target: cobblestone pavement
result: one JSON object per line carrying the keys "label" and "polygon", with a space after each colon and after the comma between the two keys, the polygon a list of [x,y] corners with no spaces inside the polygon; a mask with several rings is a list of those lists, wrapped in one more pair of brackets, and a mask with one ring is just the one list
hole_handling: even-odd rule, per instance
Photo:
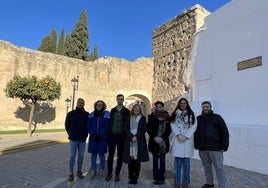
{"label": "cobblestone pavement", "polygon": [[[29,150],[21,151],[0,155],[0,188],[51,188],[55,187],[62,188],[98,188],[107,187],[111,188],[115,187],[119,188],[130,187],[141,187],[166,188],[173,187],[173,157],[167,154],[166,170],[166,182],[163,186],[153,185],[152,182],[152,161],[142,163],[140,177],[137,185],[128,185],[127,182],[128,172],[127,165],[124,163],[121,173],[121,182],[115,183],[113,178],[110,182],[104,182],[104,177],[100,179],[99,178],[91,179],[87,176],[82,180],[75,180],[74,183],[68,185],[67,181],[68,173],[68,164],[69,148],[68,143],[62,143],[52,144],[52,141],[51,144],[38,148],[34,148]],[[268,188],[268,175],[265,175],[236,168],[227,166],[225,168],[227,179],[227,188]],[[204,183],[204,175],[202,166],[200,160],[192,159],[191,162],[191,181],[190,188],[200,188]],[[90,156],[86,151],[84,159],[83,172],[86,175],[90,165]],[[3,150],[3,140],[5,140],[1,134],[0,136],[0,150]],[[43,140],[50,141],[59,137],[55,137],[50,138],[46,135]],[[18,145],[25,144],[22,140]]]}

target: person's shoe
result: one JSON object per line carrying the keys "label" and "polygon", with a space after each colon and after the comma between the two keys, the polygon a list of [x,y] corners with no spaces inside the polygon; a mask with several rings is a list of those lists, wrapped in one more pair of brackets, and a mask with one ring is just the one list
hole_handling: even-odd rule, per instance
{"label": "person's shoe", "polygon": [[84,177],[84,176],[81,171],[77,171],[77,176],[79,179],[83,179]]}
{"label": "person's shoe", "polygon": [[136,185],[137,184],[137,180],[133,180],[133,184]]}
{"label": "person's shoe", "polygon": [[94,179],[96,175],[96,171],[92,170],[91,170],[90,174],[90,178],[93,179]]}
{"label": "person's shoe", "polygon": [[68,182],[73,182],[74,180],[74,174],[70,174],[68,180]]}
{"label": "person's shoe", "polygon": [[115,178],[115,182],[119,182],[120,180],[120,175],[116,175]]}
{"label": "person's shoe", "polygon": [[156,185],[160,182],[158,180],[154,179],[153,182],[154,185]]}
{"label": "person's shoe", "polygon": [[129,179],[128,184],[133,184],[134,183],[132,179]]}
{"label": "person's shoe", "polygon": [[180,188],[180,185],[179,184],[175,184],[174,187],[175,188]]}
{"label": "person's shoe", "polygon": [[188,188],[188,184],[184,184],[183,183],[182,188]]}
{"label": "person's shoe", "polygon": [[158,184],[161,185],[162,185],[166,182],[163,180],[159,180]]}
{"label": "person's shoe", "polygon": [[107,174],[106,178],[105,176],[105,181],[110,181],[112,178],[112,174]]}
{"label": "person's shoe", "polygon": [[214,184],[205,184],[200,188],[209,188],[214,187]]}
{"label": "person's shoe", "polygon": [[104,171],[103,169],[100,169],[98,173],[98,178],[101,179],[103,177]]}

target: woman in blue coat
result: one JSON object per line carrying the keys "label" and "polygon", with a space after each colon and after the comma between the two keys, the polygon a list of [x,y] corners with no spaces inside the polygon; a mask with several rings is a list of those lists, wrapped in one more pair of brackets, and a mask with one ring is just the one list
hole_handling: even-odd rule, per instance
{"label": "woman in blue coat", "polygon": [[90,134],[88,148],[88,152],[91,153],[91,175],[90,173],[91,179],[95,177],[97,172],[96,165],[97,154],[99,154],[100,162],[100,169],[98,174],[100,177],[103,176],[104,169],[105,163],[105,153],[107,153],[107,139],[106,137],[110,121],[110,115],[108,111],[104,109],[106,109],[106,105],[104,101],[100,100],[98,100],[94,105],[94,111],[89,114],[88,122],[87,127],[88,133]]}

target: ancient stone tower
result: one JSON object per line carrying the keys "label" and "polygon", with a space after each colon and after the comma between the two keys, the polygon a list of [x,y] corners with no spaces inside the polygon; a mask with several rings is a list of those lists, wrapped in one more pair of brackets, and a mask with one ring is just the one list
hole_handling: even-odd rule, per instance
{"label": "ancient stone tower", "polygon": [[153,57],[154,65],[153,92],[152,101],[160,100],[166,102],[166,107],[170,106],[171,101],[176,100],[178,96],[188,92],[190,88],[191,70],[191,66],[190,57],[193,40],[193,36],[196,31],[202,26],[204,22],[204,18],[210,13],[205,9],[199,5],[196,5],[191,8],[183,12],[171,20],[165,23],[157,28],[153,31],[152,42]]}

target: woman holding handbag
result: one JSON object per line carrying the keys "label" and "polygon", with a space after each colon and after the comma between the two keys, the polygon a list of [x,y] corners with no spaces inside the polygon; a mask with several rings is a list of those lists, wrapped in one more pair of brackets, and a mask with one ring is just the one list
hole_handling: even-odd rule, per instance
{"label": "woman holding handbag", "polygon": [[161,185],[164,184],[165,180],[165,159],[166,155],[169,151],[169,136],[171,132],[170,124],[169,120],[170,118],[169,113],[162,107],[164,107],[164,103],[160,101],[158,101],[154,103],[154,110],[148,117],[147,131],[149,135],[149,142],[148,146],[149,150],[152,154],[153,160],[153,184],[157,184]]}

